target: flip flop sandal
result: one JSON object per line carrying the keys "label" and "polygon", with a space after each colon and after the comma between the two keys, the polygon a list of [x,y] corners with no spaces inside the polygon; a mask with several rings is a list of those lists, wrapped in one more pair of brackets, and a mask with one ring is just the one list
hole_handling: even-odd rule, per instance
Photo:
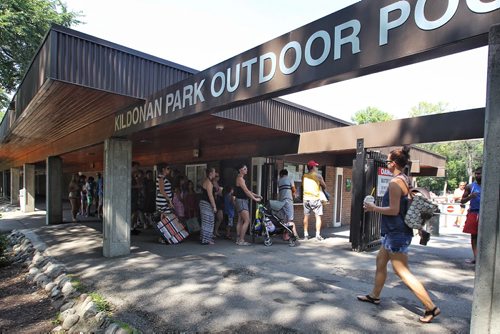
{"label": "flip flop sandal", "polygon": [[367,294],[367,295],[362,296],[364,295],[357,296],[357,298],[359,301],[371,303],[377,305],[381,304],[380,303],[380,298],[374,298]]}
{"label": "flip flop sandal", "polygon": [[430,310],[425,311],[424,316],[419,318],[419,321],[423,323],[429,323],[442,312],[440,310],[437,306]]}

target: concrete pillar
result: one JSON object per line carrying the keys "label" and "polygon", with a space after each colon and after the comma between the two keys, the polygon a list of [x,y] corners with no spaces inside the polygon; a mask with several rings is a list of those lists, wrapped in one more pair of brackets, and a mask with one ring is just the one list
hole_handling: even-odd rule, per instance
{"label": "concrete pillar", "polygon": [[[24,164],[23,180],[25,192],[24,197],[24,208],[23,212],[35,212],[35,164]],[[21,209],[23,209],[23,205],[21,203]]]}
{"label": "concrete pillar", "polygon": [[47,157],[46,164],[46,225],[61,223],[63,220],[62,207],[63,185],[62,158],[55,156]]}
{"label": "concrete pillar", "polygon": [[130,254],[131,205],[131,174],[132,152],[132,143],[128,140],[113,138],[105,140],[104,149],[104,173],[103,178],[104,182],[103,221],[103,255],[106,257],[112,257]]}
{"label": "concrete pillar", "polygon": [[7,174],[5,170],[2,171],[2,176],[0,190],[0,196],[2,197],[6,197],[7,193],[6,186],[7,186],[6,177],[7,179]]}
{"label": "concrete pillar", "polygon": [[489,47],[486,108],[485,119],[484,152],[482,175],[482,191],[480,207],[480,218],[478,236],[478,257],[476,261],[476,270],[471,322],[471,333],[498,333],[500,326],[500,227],[499,219],[500,211],[499,193],[500,189],[500,137],[500,65],[500,24],[491,28],[489,36]]}
{"label": "concrete pillar", "polygon": [[19,168],[12,168],[10,169],[11,181],[10,183],[11,187],[11,202],[9,202],[13,205],[19,205],[19,199],[20,181],[19,183],[20,176],[20,172]]}

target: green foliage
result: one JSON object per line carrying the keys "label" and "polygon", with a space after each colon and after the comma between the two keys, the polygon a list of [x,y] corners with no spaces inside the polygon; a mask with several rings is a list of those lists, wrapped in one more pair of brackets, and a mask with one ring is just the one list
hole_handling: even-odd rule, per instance
{"label": "green foliage", "polygon": [[0,86],[0,122],[2,120],[9,103],[10,98],[9,97],[6,93],[4,88]]}
{"label": "green foliage", "polygon": [[56,315],[55,319],[54,319],[51,321],[54,326],[57,326],[62,324],[63,323],[62,319],[61,314],[59,311]]}
{"label": "green foliage", "polygon": [[76,19],[80,14],[67,11],[66,5],[59,0],[1,0],[0,5],[0,105],[4,111],[7,104],[5,95],[11,93],[16,89],[33,58],[44,37],[53,23],[67,27],[80,22]]}
{"label": "green foliage", "polygon": [[446,157],[446,178],[424,177],[417,177],[417,182],[419,186],[425,187],[438,194],[444,189],[445,182],[447,182],[447,190],[452,191],[458,187],[459,182],[463,181],[468,182],[469,177],[473,175],[473,170],[482,164],[483,158],[483,139],[473,140],[450,142],[427,144],[421,144],[417,146]]}
{"label": "green foliage", "polygon": [[379,109],[374,107],[367,107],[366,109],[360,110],[355,113],[351,118],[354,123],[359,124],[375,123],[380,122],[389,121],[394,119],[394,116]]}
{"label": "green foliage", "polygon": [[448,104],[443,102],[439,102],[436,104],[431,103],[427,102],[419,102],[418,106],[413,107],[409,113],[409,117],[414,117],[428,115],[441,113],[446,112],[448,108]]}
{"label": "green foliage", "polygon": [[120,326],[120,328],[126,332],[126,333],[131,334],[135,334],[142,333],[128,324],[115,319],[113,321]]}
{"label": "green foliage", "polygon": [[[470,176],[472,176],[474,168],[482,164],[483,156],[483,139],[475,140],[425,144],[415,145],[419,147],[446,157],[446,178],[426,177],[417,177],[417,184],[426,188],[439,195],[444,189],[445,183],[447,183],[447,191],[452,191],[458,187],[459,182],[464,181],[468,182]],[[417,106],[412,108],[410,114],[413,117],[441,113],[445,112],[448,107],[447,103],[440,102],[436,104],[425,102],[420,102]]]}
{"label": "green foliage", "polygon": [[92,292],[88,295],[92,298],[93,301],[96,305],[98,311],[100,312],[104,312],[109,313],[111,310],[111,305],[107,300],[106,302],[105,298],[98,293],[96,292]]}

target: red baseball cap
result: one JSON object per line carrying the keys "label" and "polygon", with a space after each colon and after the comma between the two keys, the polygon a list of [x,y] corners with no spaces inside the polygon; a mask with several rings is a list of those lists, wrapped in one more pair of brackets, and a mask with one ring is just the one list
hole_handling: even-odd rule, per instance
{"label": "red baseball cap", "polygon": [[307,164],[308,168],[311,169],[312,167],[319,166],[319,165],[316,161],[312,160],[310,160]]}

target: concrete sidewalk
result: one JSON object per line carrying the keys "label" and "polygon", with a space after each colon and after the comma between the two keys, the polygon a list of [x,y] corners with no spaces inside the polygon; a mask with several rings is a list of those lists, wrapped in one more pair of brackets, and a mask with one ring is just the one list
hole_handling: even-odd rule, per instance
{"label": "concrete sidewalk", "polygon": [[380,306],[358,302],[354,296],[370,292],[373,280],[376,252],[357,253],[350,250],[349,231],[344,228],[324,230],[327,240],[302,242],[299,247],[291,248],[283,241],[276,239],[271,247],[265,247],[261,240],[249,247],[239,247],[227,240],[218,240],[214,246],[202,246],[193,239],[176,246],[158,244],[154,230],[146,230],[138,236],[132,236],[131,255],[123,257],[105,259],[102,255],[102,223],[89,219],[85,222],[45,226],[45,212],[41,210],[30,214],[22,214],[13,207],[11,212],[2,212],[0,231],[22,230],[49,255],[64,264],[70,273],[77,275],[85,285],[95,289],[116,306],[114,317],[130,324],[145,333],[166,332],[254,333],[258,332],[273,333],[469,333],[475,267],[463,263],[471,254],[468,235],[462,234],[458,228],[441,228],[441,237],[433,237],[427,246],[420,246],[416,236],[410,251],[410,263],[412,271],[425,285],[442,312],[432,324],[419,324],[418,317],[423,311],[419,302],[390,269]]}

